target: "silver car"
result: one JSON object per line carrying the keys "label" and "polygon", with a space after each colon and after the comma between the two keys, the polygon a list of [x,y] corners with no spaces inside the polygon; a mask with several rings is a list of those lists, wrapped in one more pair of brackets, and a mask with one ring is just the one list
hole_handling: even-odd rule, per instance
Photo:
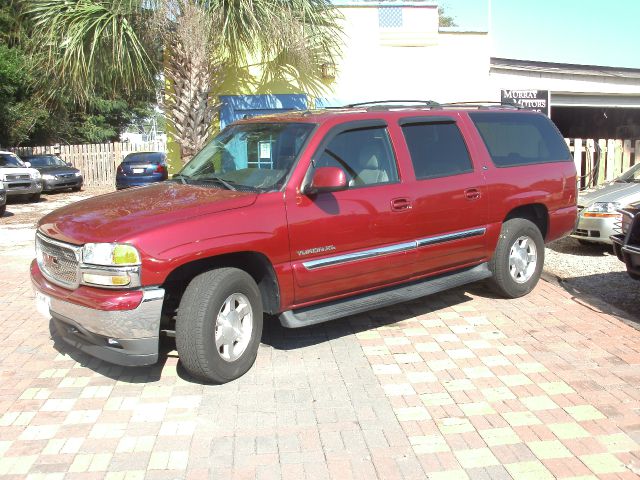
{"label": "silver car", "polygon": [[578,201],[579,216],[576,228],[571,236],[582,242],[594,242],[606,244],[611,244],[610,235],[615,234],[615,224],[620,221],[620,213],[616,211],[630,203],[640,201],[640,164],[636,164],[613,181],[590,191],[580,194]]}

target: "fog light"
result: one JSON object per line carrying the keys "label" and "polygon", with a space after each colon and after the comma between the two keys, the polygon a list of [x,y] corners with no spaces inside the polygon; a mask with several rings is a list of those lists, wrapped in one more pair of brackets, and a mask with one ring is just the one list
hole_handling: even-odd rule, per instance
{"label": "fog light", "polygon": [[83,279],[84,283],[107,286],[124,286],[128,285],[132,281],[128,275],[105,275],[99,274],[83,273]]}

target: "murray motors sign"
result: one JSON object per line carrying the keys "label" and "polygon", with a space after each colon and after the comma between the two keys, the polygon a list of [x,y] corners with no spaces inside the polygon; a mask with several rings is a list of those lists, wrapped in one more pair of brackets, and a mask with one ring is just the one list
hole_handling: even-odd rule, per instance
{"label": "murray motors sign", "polygon": [[549,91],[545,90],[503,90],[501,92],[501,99],[502,103],[509,103],[517,105],[522,108],[527,110],[539,112],[549,115]]}

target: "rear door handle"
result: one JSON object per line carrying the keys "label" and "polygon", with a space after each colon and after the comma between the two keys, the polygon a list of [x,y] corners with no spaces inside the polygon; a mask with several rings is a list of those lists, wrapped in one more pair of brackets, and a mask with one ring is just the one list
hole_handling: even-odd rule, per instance
{"label": "rear door handle", "polygon": [[469,188],[465,190],[465,197],[469,200],[476,200],[480,198],[481,198],[481,192],[476,188]]}
{"label": "rear door handle", "polygon": [[411,209],[411,203],[410,199],[406,198],[397,198],[392,200],[391,201],[391,209],[394,211],[401,211]]}

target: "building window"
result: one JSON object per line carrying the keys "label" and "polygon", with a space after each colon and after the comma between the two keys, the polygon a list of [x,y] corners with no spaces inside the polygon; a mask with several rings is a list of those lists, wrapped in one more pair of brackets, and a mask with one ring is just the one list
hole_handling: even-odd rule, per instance
{"label": "building window", "polygon": [[402,7],[378,7],[379,27],[382,28],[400,28],[403,26],[403,22]]}

